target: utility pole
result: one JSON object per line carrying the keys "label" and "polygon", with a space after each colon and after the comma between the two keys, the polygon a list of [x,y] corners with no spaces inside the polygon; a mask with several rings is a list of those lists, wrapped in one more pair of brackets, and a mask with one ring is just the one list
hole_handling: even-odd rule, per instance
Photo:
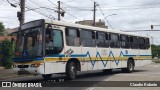
{"label": "utility pole", "polygon": [[96,2],[94,2],[94,6],[93,15],[93,26],[95,26],[96,13]]}
{"label": "utility pole", "polygon": [[25,21],[25,0],[20,0],[20,7],[21,9],[19,23],[20,21],[20,25],[22,25]]}
{"label": "utility pole", "polygon": [[60,5],[60,1],[58,1],[58,21],[60,21],[60,14],[61,16],[60,8],[61,10]]}
{"label": "utility pole", "polygon": [[93,26],[95,26],[96,18],[96,6],[99,6],[99,3],[98,5],[95,1],[94,3],[94,7],[93,12]]}

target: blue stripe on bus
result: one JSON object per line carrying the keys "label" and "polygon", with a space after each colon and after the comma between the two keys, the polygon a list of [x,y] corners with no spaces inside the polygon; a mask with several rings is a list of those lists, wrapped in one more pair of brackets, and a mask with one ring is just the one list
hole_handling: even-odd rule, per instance
{"label": "blue stripe on bus", "polygon": [[125,56],[153,56],[151,55],[122,55]]}
{"label": "blue stripe on bus", "polygon": [[[17,62],[22,62],[33,61],[37,61],[44,60],[44,58],[29,58],[23,59],[25,58],[18,58],[20,59],[17,58],[16,60],[16,58],[12,61]],[[93,66],[94,66],[95,61],[94,63],[95,60],[92,60],[90,55],[89,51],[85,54],[72,54],[68,57],[85,57],[89,56],[90,59]],[[151,55],[124,55],[122,51],[121,50],[119,58],[121,56],[129,56],[127,57],[132,56],[153,56]],[[57,54],[53,55],[54,54],[46,56],[47,57],[65,57],[65,54]],[[114,55],[112,51],[111,50],[108,57],[113,57],[115,59]],[[101,57],[99,53],[100,52],[97,52],[96,56],[97,58],[97,54],[100,58]],[[118,65],[119,61],[118,63],[117,60],[114,60],[117,65]],[[104,66],[106,66],[105,63]]]}
{"label": "blue stripe on bus", "polygon": [[43,58],[15,58],[14,57],[13,62],[22,62],[35,61],[40,61],[45,59]]}
{"label": "blue stripe on bus", "polygon": [[70,57],[86,57],[88,55],[84,54],[74,54],[70,55]]}
{"label": "blue stripe on bus", "polygon": [[65,57],[65,55],[63,54],[53,54],[55,55],[51,54],[51,55],[44,56],[47,57]]}

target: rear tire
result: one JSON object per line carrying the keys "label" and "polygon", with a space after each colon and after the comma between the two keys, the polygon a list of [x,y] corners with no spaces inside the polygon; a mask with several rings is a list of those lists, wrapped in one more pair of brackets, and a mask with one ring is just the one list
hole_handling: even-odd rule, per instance
{"label": "rear tire", "polygon": [[128,73],[130,73],[134,71],[134,62],[132,60],[128,60],[127,67],[128,68],[122,68],[122,71]]}
{"label": "rear tire", "polygon": [[51,79],[52,74],[42,74],[43,79],[47,80]]}
{"label": "rear tire", "polygon": [[66,71],[66,75],[67,79],[71,80],[76,79],[77,71],[76,72],[76,67],[74,62],[69,62],[67,65]]}

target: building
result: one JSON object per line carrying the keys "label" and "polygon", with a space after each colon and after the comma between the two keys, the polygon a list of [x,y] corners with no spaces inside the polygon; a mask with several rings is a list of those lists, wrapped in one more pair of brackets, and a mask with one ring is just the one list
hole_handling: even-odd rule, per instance
{"label": "building", "polygon": [[17,28],[9,29],[11,28],[5,29],[5,35],[8,35],[14,32],[18,31],[18,26]]}
{"label": "building", "polygon": [[[74,23],[78,24],[85,25],[93,26],[93,20],[84,20],[82,21],[77,21]],[[105,22],[100,19],[99,20],[98,22],[95,22],[95,26],[97,27],[106,28],[108,29],[108,26],[105,26]]]}

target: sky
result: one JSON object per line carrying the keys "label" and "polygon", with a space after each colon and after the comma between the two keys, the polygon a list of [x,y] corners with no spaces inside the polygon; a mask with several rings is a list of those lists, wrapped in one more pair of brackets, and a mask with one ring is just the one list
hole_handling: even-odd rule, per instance
{"label": "sky", "polygon": [[[73,22],[84,20],[92,20],[93,18],[93,5],[94,1],[97,3],[96,12],[96,22],[100,19],[105,21],[106,25],[108,25],[110,29],[117,30],[125,31],[144,30],[150,30],[151,25],[155,25],[153,30],[159,30],[160,28],[160,0],[65,0],[61,0],[61,7],[65,12],[65,16],[61,17],[62,21],[75,23]],[[57,16],[58,16],[56,12],[57,8],[57,1],[59,0],[26,0],[25,22],[27,22],[38,19],[53,19],[57,20]],[[14,28],[19,26],[19,22],[17,18],[17,12],[20,11],[19,2],[19,0],[8,0],[11,3],[17,5],[17,7],[16,8],[11,6],[7,1],[7,0],[0,0],[0,22],[4,22],[5,28]],[[148,35],[149,37],[153,37],[153,39],[151,39],[151,43],[155,43],[153,44],[160,45],[160,31],[152,31],[150,32],[131,32],[133,33],[137,33],[145,35]],[[105,19],[103,18],[108,17]]]}

